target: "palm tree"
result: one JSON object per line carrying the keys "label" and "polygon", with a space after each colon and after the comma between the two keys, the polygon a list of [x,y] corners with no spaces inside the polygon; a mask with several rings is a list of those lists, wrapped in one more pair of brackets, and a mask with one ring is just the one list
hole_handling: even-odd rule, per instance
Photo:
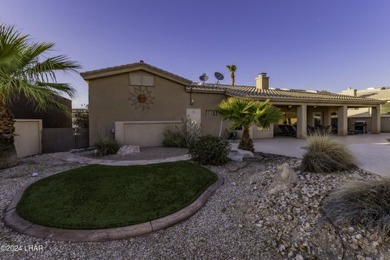
{"label": "palm tree", "polygon": [[73,98],[75,91],[72,87],[65,83],[57,83],[55,73],[58,71],[69,72],[67,71],[75,72],[80,67],[76,62],[69,60],[66,56],[62,55],[51,57],[47,57],[46,53],[54,47],[54,43],[36,43],[30,42],[28,35],[23,35],[16,31],[14,27],[0,24],[0,169],[10,167],[16,164],[16,152],[14,144],[14,118],[9,106],[13,99],[23,94],[28,99],[36,110],[42,110],[50,107],[54,107],[58,109],[66,110],[66,107],[55,100],[53,96],[61,94],[66,94]]}
{"label": "palm tree", "polygon": [[237,69],[236,65],[232,64],[230,65],[225,66],[229,69],[227,70],[229,70],[232,83],[231,83],[233,87],[235,84],[235,73]]}
{"label": "palm tree", "polygon": [[276,123],[283,116],[279,109],[271,105],[268,101],[264,102],[260,102],[247,98],[230,97],[229,99],[222,101],[217,110],[219,114],[224,120],[229,119],[233,121],[232,129],[236,129],[238,127],[243,127],[243,135],[240,141],[239,146],[240,149],[246,150],[254,152],[253,142],[251,138],[250,139],[249,129],[251,125],[256,125],[263,128],[269,128],[271,124]]}

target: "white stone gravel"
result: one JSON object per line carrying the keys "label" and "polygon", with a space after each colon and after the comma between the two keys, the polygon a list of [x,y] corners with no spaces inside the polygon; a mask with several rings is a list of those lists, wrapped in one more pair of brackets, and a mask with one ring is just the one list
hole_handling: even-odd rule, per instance
{"label": "white stone gravel", "polygon": [[[341,227],[337,230],[321,217],[320,206],[321,200],[326,193],[344,182],[358,178],[380,178],[375,175],[368,174],[360,170],[351,172],[328,174],[312,174],[298,172],[300,160],[279,156],[267,156],[262,159],[254,160],[250,162],[233,162],[221,167],[208,167],[225,177],[225,184],[219,188],[202,209],[189,219],[170,228],[140,237],[114,241],[76,243],[53,241],[25,236],[10,229],[0,222],[0,259],[22,258],[27,259],[67,259],[72,258],[119,259],[341,259],[344,253],[345,259],[390,259],[390,250],[389,239],[381,237],[359,227]],[[18,189],[38,179],[72,168],[81,166],[83,164],[66,162],[52,158],[49,154],[22,159],[17,167],[0,171],[0,201],[1,217]],[[282,193],[270,195],[266,192],[271,183],[277,166],[287,161],[297,172],[299,179],[298,184],[290,190]],[[39,178],[30,177],[33,172],[40,172]],[[35,251],[28,248],[35,244]]]}

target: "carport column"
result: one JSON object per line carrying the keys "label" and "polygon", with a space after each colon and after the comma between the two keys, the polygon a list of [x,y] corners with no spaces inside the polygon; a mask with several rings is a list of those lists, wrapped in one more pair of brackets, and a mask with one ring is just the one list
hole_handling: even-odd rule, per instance
{"label": "carport column", "polygon": [[310,126],[314,126],[315,124],[314,115],[314,111],[312,110],[314,108],[311,108],[310,110],[309,108],[307,119],[307,124]]}
{"label": "carport column", "polygon": [[346,136],[348,133],[348,123],[347,110],[348,110],[347,106],[343,106],[338,108],[338,135],[341,136]]}
{"label": "carport column", "polygon": [[372,107],[372,118],[371,123],[372,121],[371,132],[373,134],[379,134],[381,131],[381,121],[380,110],[380,106],[375,106],[377,107]]}
{"label": "carport column", "polygon": [[297,138],[304,139],[307,137],[307,105],[303,104],[303,105],[298,106],[297,111]]}
{"label": "carport column", "polygon": [[331,124],[331,115],[329,107],[325,107],[324,109],[323,116],[323,125],[326,126],[330,126]]}

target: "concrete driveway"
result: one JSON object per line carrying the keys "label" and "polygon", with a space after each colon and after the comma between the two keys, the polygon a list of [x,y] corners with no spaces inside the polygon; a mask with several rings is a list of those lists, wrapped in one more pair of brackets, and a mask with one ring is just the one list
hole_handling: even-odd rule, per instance
{"label": "concrete driveway", "polygon": [[[390,177],[390,142],[385,139],[390,139],[390,133],[383,133],[381,134],[370,134],[354,135],[342,137],[338,136],[333,136],[332,138],[346,145],[349,150],[355,155],[359,167],[367,171],[375,173],[384,177]],[[272,139],[259,139],[254,141],[254,146],[256,151],[260,152],[283,155],[300,158],[302,157],[305,151],[302,147],[307,145],[307,140],[299,139],[288,137],[276,137]]]}

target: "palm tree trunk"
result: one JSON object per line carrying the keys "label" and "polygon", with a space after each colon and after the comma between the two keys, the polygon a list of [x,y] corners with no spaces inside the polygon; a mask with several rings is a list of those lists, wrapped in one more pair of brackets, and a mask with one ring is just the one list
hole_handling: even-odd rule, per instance
{"label": "palm tree trunk", "polygon": [[15,131],[13,115],[8,107],[5,103],[3,98],[0,93],[0,169],[8,168],[16,165],[17,161],[17,156],[15,147],[14,142],[14,131]]}
{"label": "palm tree trunk", "polygon": [[231,74],[232,86],[236,85],[235,84],[235,74],[233,73]]}
{"label": "palm tree trunk", "polygon": [[249,128],[244,126],[242,139],[240,141],[239,146],[238,148],[240,149],[249,151],[254,152],[253,142],[251,138],[250,139]]}

